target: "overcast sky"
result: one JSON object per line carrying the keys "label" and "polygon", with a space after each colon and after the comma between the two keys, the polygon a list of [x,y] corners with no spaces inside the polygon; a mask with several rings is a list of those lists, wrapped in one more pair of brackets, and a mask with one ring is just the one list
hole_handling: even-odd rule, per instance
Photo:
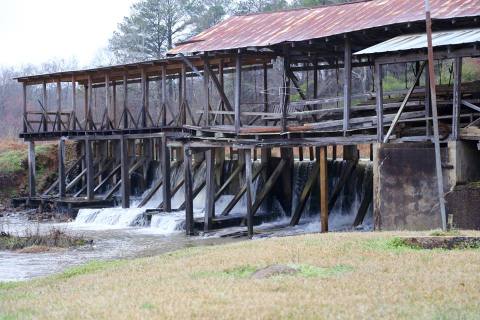
{"label": "overcast sky", "polygon": [[74,58],[78,60],[80,66],[88,65],[101,49],[106,47],[110,36],[124,16],[128,15],[130,6],[136,0],[0,0],[0,66],[17,66],[30,63],[37,64],[54,59],[63,59],[68,60]]}

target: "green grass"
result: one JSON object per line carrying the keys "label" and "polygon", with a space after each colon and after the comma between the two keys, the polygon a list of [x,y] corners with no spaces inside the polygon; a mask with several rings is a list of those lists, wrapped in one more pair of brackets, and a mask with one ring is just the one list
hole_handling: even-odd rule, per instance
{"label": "green grass", "polygon": [[106,261],[94,260],[79,266],[69,268],[61,273],[57,275],[52,276],[52,279],[68,279],[79,276],[93,273],[110,268],[120,266],[126,262],[125,260],[108,260]]}
{"label": "green grass", "polygon": [[24,170],[22,164],[26,159],[27,155],[25,150],[12,150],[11,151],[7,151],[0,154],[0,172],[6,174],[15,173]]}
{"label": "green grass", "polygon": [[331,267],[319,267],[311,265],[303,265],[293,266],[299,269],[299,275],[306,277],[318,277],[327,278],[337,276],[349,272],[353,271],[354,269],[353,267],[346,265],[341,264]]}

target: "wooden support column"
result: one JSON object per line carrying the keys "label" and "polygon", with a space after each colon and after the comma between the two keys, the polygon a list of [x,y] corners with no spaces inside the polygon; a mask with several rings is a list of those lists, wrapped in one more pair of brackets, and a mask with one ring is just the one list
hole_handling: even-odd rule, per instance
{"label": "wooden support column", "polygon": [[105,111],[104,109],[105,117],[105,123],[107,129],[109,125],[109,115],[111,99],[110,94],[110,77],[108,73],[106,73],[105,76]]}
{"label": "wooden support column", "polygon": [[320,211],[321,233],[328,232],[328,211],[329,209],[328,204],[329,200],[328,195],[328,184],[327,161],[327,147],[320,147],[319,154],[319,170],[320,192]]}
{"label": "wooden support column", "polygon": [[214,155],[215,149],[211,148],[205,152],[206,170],[206,193],[205,204],[204,227],[204,231],[206,232],[212,229],[212,224],[215,213],[215,190],[214,167],[214,162],[215,158]]}
{"label": "wooden support column", "polygon": [[253,219],[252,196],[252,170],[251,151],[250,149],[246,149],[242,151],[244,153],[245,173],[246,193],[247,203],[246,205],[247,209],[247,213],[246,217],[247,223],[248,237],[251,239],[253,236]]}
{"label": "wooden support column", "polygon": [[375,66],[375,76],[376,98],[376,105],[377,127],[377,142],[382,143],[384,138],[383,117],[383,72],[381,64],[377,63]]}
{"label": "wooden support column", "polygon": [[48,99],[47,92],[46,83],[47,82],[43,81],[42,86],[42,100],[44,116],[43,131],[48,131],[48,123],[47,119],[48,115],[47,116],[48,108]]}
{"label": "wooden support column", "polygon": [[162,116],[160,120],[161,126],[166,126],[167,124],[167,87],[166,79],[167,81],[167,75],[166,66],[162,64],[161,71],[162,69],[161,83],[162,107],[161,114]]}
{"label": "wooden support column", "polygon": [[218,186],[222,185],[223,177],[223,170],[225,159],[225,149],[226,148],[222,147],[220,148],[216,148],[215,151],[215,180],[216,186]]}
{"label": "wooden support column", "polygon": [[93,85],[92,76],[88,74],[88,102],[86,118],[87,124],[85,129],[88,130],[92,130],[93,128],[92,108],[93,106]]}
{"label": "wooden support column", "polygon": [[290,77],[288,76],[290,71],[290,62],[287,49],[284,49],[284,72],[283,76],[284,82],[284,87],[282,101],[282,113],[281,122],[282,132],[286,132],[287,130],[288,104],[289,106],[290,98]]}
{"label": "wooden support column", "polygon": [[345,41],[344,66],[344,96],[343,119],[343,131],[345,137],[349,128],[350,117],[351,107],[352,85],[352,53],[351,42],[349,38],[346,38]]}
{"label": "wooden support column", "polygon": [[282,170],[281,177],[282,175],[281,190],[283,197],[283,201],[284,209],[287,214],[290,214],[292,209],[293,193],[293,175],[294,161],[293,148],[281,148],[280,150],[281,158],[287,162],[284,170]]}
{"label": "wooden support column", "polygon": [[240,132],[241,121],[240,117],[241,117],[240,107],[241,101],[241,81],[242,77],[241,62],[241,57],[239,53],[237,53],[236,58],[236,62],[235,85],[234,94],[235,92],[234,108],[235,120],[234,118],[235,124],[235,132],[238,136]]}
{"label": "wooden support column", "polygon": [[112,86],[112,119],[114,127],[115,128],[119,127],[118,126],[117,121],[117,88],[116,81],[113,81]]}
{"label": "wooden support column", "polygon": [[425,110],[426,126],[426,135],[427,137],[431,135],[432,134],[431,125],[431,121],[427,118],[430,118],[431,114],[431,99],[430,86],[429,71],[426,67],[424,71],[425,75],[425,102],[424,100],[425,106]]}
{"label": "wooden support column", "polygon": [[59,141],[58,148],[58,170],[59,192],[59,198],[61,198],[65,197],[66,184],[65,175],[65,140],[61,138]]}
{"label": "wooden support column", "polygon": [[145,128],[147,125],[147,79],[146,72],[144,68],[142,68],[141,71],[141,86],[142,104],[141,123],[141,127]]}
{"label": "wooden support column", "polygon": [[22,96],[23,114],[23,132],[26,133],[27,131],[27,90],[27,85],[24,81],[22,84]]}
{"label": "wooden support column", "polygon": [[76,89],[76,79],[74,75],[72,75],[72,81],[71,79],[72,87],[72,99],[71,104],[72,102],[72,117],[71,121],[72,126],[71,129],[76,130],[77,128],[77,108]]}
{"label": "wooden support column", "polygon": [[184,149],[184,180],[185,198],[186,230],[186,235],[194,235],[194,228],[193,207],[193,186],[192,167],[191,169],[192,163],[192,153],[189,147],[187,145]]}
{"label": "wooden support column", "polygon": [[208,70],[208,63],[209,63],[207,58],[205,55],[204,61],[204,65],[203,80],[205,100],[204,103],[204,126],[207,127],[209,126],[209,106],[210,102],[209,93],[209,82],[210,82]]}
{"label": "wooden support column", "polygon": [[121,178],[121,186],[122,204],[122,208],[130,208],[130,186],[129,165],[128,142],[124,135],[120,140],[120,146]]}
{"label": "wooden support column", "polygon": [[171,183],[170,179],[171,175],[170,161],[170,153],[169,149],[167,145],[167,138],[164,134],[161,139],[161,162],[162,168],[163,190],[163,209],[166,213],[171,211]]}
{"label": "wooden support column", "polygon": [[[263,92],[264,90],[263,101],[264,105],[263,106],[263,112],[268,113],[268,106],[269,102],[268,91],[268,68],[267,63],[264,63],[263,66]],[[268,126],[268,122],[266,119],[264,125]]]}
{"label": "wooden support column", "polygon": [[57,103],[57,130],[60,131],[62,130],[61,114],[62,110],[61,101],[61,83],[59,78],[56,82]]}
{"label": "wooden support column", "polygon": [[453,106],[452,129],[452,136],[453,140],[459,140],[460,118],[461,96],[462,70],[462,57],[458,57],[454,59],[454,73],[453,96]]}
{"label": "wooden support column", "polygon": [[124,93],[123,102],[123,113],[122,111],[123,117],[123,129],[128,128],[128,82],[128,74],[125,72],[123,75],[123,89]]}
{"label": "wooden support column", "polygon": [[87,170],[86,174],[87,196],[87,200],[93,200],[94,198],[94,185],[95,187],[94,176],[93,157],[92,144],[91,142],[88,138],[84,140],[85,142],[85,152],[86,170]]}
{"label": "wooden support column", "polygon": [[[222,93],[224,93],[224,63],[222,58],[219,63],[218,70],[219,76],[218,74],[219,88]],[[225,104],[224,99],[221,98],[221,110],[225,110]],[[225,122],[225,115],[221,115],[221,124],[223,125]]]}
{"label": "wooden support column", "polygon": [[36,195],[36,171],[35,150],[35,145],[34,141],[28,141],[28,170],[29,192],[29,197],[35,197]]}

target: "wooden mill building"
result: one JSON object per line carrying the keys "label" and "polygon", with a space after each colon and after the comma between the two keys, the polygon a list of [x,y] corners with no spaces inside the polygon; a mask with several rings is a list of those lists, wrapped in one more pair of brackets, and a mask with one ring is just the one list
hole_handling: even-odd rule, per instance
{"label": "wooden mill building", "polygon": [[[292,170],[294,161],[316,161],[313,173],[296,203],[291,206],[292,224],[298,223],[306,197],[312,192],[314,184],[319,183],[322,230],[328,231],[329,201],[342,184],[328,188],[328,158],[336,158],[337,148],[342,147],[345,161],[358,161],[358,145],[370,145],[374,170],[371,191],[365,193],[365,207],[373,200],[375,227],[379,229],[417,229],[440,227],[441,221],[436,183],[433,128],[436,121],[432,112],[433,99],[438,110],[444,189],[447,196],[447,211],[460,227],[480,227],[479,217],[465,216],[465,206],[476,206],[461,192],[477,192],[460,187],[480,178],[478,142],[480,138],[480,79],[462,79],[462,63],[480,57],[480,4],[478,0],[431,0],[434,60],[451,66],[447,84],[437,75],[436,97],[431,97],[427,51],[424,2],[417,0],[370,0],[337,5],[234,16],[176,46],[165,59],[91,69],[21,77],[24,91],[22,138],[29,144],[29,202],[44,199],[83,206],[98,205],[114,205],[114,196],[119,190],[122,207],[129,208],[133,174],[147,175],[149,161],[154,160],[161,164],[161,179],[154,182],[156,187],[163,185],[162,211],[170,212],[172,195],[184,184],[187,234],[194,234],[193,201],[200,185],[206,187],[204,230],[211,229],[220,213],[215,211],[215,202],[237,177],[240,182],[227,209],[235,205],[245,193],[247,200],[245,216],[249,232],[253,232],[253,219],[259,207],[277,184],[282,183],[283,201],[292,202]],[[59,179],[42,195],[38,194],[35,185],[35,141],[59,142]],[[64,163],[65,140],[78,141],[81,148],[78,159],[68,167]],[[405,70],[404,88],[391,88],[392,76],[387,72],[396,67]],[[219,178],[226,158],[238,162],[231,176]],[[194,181],[194,173],[201,161],[206,165],[206,176],[201,183]],[[261,174],[266,182],[260,192],[252,193],[252,181]],[[183,165],[180,185],[172,185],[171,171]],[[324,90],[328,77],[337,79],[337,90]],[[63,90],[72,90],[71,99],[65,102]],[[455,197],[463,199],[463,209],[456,204]],[[360,89],[360,80],[369,84]],[[261,164],[252,167],[252,158]],[[357,219],[363,219],[364,212],[359,212]],[[54,100],[47,92],[56,92]]]}

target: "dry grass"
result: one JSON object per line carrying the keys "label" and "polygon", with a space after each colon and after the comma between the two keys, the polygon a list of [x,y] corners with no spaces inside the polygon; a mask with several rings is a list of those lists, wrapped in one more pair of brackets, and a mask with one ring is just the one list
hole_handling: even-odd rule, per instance
{"label": "dry grass", "polygon": [[[243,242],[213,247],[191,248],[160,256],[129,261],[90,264],[50,278],[17,284],[0,284],[0,317],[52,319],[56,318],[121,319],[143,318],[176,319],[200,318],[243,319],[439,319],[477,319],[480,312],[480,250],[418,250],[399,246],[392,240],[394,235],[411,235],[420,233],[337,233],[325,235],[317,234]],[[272,264],[285,264],[301,266],[305,271],[293,276],[279,276],[266,279],[252,279],[248,276],[256,269]],[[479,236],[480,233],[466,233]]]}

